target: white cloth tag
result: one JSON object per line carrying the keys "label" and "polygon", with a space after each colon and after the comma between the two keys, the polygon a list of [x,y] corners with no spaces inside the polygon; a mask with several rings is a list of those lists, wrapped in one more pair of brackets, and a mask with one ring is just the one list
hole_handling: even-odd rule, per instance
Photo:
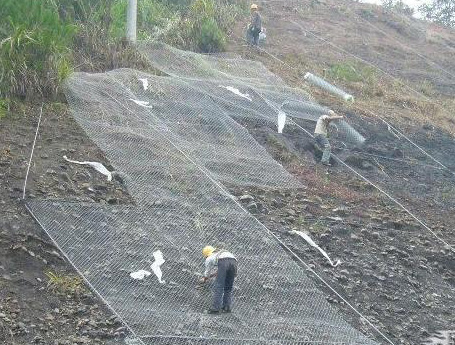
{"label": "white cloth tag", "polygon": [[248,101],[252,101],[252,99],[249,94],[245,94],[239,91],[238,89],[231,86],[225,86],[219,85],[219,87],[224,88],[241,97],[250,100]]}
{"label": "white cloth tag", "polygon": [[151,275],[151,272],[144,270],[140,270],[135,272],[130,273],[131,278],[139,280],[141,280],[145,277]]}
{"label": "white cloth tag", "polygon": [[134,102],[140,106],[148,108],[153,108],[149,103],[148,101],[143,101],[132,99],[130,97],[130,100]]}
{"label": "white cloth tag", "polygon": [[279,110],[278,112],[277,125],[278,129],[278,133],[282,133],[283,129],[285,125],[286,119],[286,115],[283,111]]}
{"label": "white cloth tag", "polygon": [[144,89],[145,90],[149,89],[148,88],[148,79],[146,78],[140,78],[137,80],[141,81]]}
{"label": "white cloth tag", "polygon": [[160,283],[163,284],[166,282],[163,280],[162,279],[162,272],[160,266],[165,262],[162,252],[159,250],[158,250],[153,253],[155,260],[155,261],[151,266],[151,268],[154,273],[157,277]]}
{"label": "white cloth tag", "polygon": [[332,267],[337,267],[341,262],[342,261],[338,260],[335,262],[332,261],[326,252],[315,243],[306,233],[299,231],[292,230],[290,233],[299,235],[301,237],[307,241],[307,243],[316,248],[321,252],[323,256],[327,258]]}
{"label": "white cloth tag", "polygon": [[64,155],[63,158],[67,161],[71,163],[90,166],[99,172],[107,176],[107,180],[110,181],[112,180],[112,175],[110,171],[101,163],[97,162],[93,162],[85,161],[82,162],[68,159],[66,155]]}

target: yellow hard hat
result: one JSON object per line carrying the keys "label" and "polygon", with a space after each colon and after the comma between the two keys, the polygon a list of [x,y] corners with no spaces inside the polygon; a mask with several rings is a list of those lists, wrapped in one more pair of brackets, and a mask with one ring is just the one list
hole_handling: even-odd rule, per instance
{"label": "yellow hard hat", "polygon": [[257,4],[252,4],[250,8],[253,9],[258,9],[258,8]]}
{"label": "yellow hard hat", "polygon": [[208,245],[209,246],[205,246],[202,251],[203,256],[207,258],[209,256],[217,249],[212,246]]}

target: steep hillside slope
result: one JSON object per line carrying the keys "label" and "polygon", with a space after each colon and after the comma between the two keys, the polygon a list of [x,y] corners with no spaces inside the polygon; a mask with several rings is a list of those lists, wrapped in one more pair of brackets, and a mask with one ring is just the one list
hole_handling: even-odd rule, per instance
{"label": "steep hillside slope", "polygon": [[[247,47],[241,39],[244,22],[238,25],[230,43],[230,50],[250,59],[261,61],[289,84],[309,90],[319,102],[347,115],[350,123],[368,138],[367,147],[348,151],[341,141],[334,138],[335,153],[366,177],[401,201],[439,236],[452,245],[455,241],[455,220],[453,216],[455,183],[453,175],[384,123],[383,119],[400,129],[414,142],[451,170],[455,170],[454,145],[455,121],[453,114],[455,87],[454,32],[384,13],[378,7],[343,1],[284,2],[271,0],[260,3],[268,36],[264,51]],[[267,150],[307,187],[306,191],[284,193],[267,190],[232,187],[231,192],[245,202],[245,206],[279,236],[344,297],[396,344],[416,344],[434,331],[450,329],[455,323],[453,311],[454,305],[455,268],[453,253],[405,211],[373,187],[338,164],[327,171],[319,166],[309,137],[298,127],[285,127],[284,136],[276,135],[276,129],[245,121],[247,128]],[[0,123],[1,156],[0,247],[0,338],[0,343],[13,344],[43,343],[48,344],[118,343],[127,331],[83,284],[39,227],[25,211],[20,201],[24,177],[40,107],[20,110],[15,118],[2,119]],[[58,107],[45,107],[29,183],[29,196],[62,198],[72,196],[79,200],[108,204],[128,204],[132,202],[120,179],[109,184],[88,169],[68,165],[60,158],[64,154],[80,160],[88,159],[109,164],[100,151],[69,116],[65,106]],[[356,103],[348,105],[305,84],[302,77],[306,71],[312,71],[345,88],[356,96]],[[332,291],[325,290],[328,301],[343,311],[345,318],[381,343],[387,342],[375,332]],[[289,230],[307,231],[332,257],[341,259],[341,266],[334,268],[325,263],[319,253],[294,235],[288,234]],[[300,120],[299,125],[311,132],[315,123]],[[370,62],[401,81],[371,68]],[[401,84],[406,84],[425,95],[419,95]],[[359,62],[354,55],[370,63]],[[437,62],[437,66],[422,56]]]}

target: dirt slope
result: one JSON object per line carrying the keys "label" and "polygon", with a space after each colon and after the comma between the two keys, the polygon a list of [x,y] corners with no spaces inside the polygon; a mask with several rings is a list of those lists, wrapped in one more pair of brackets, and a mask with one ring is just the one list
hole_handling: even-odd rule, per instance
{"label": "dirt slope", "polygon": [[[294,2],[268,1],[260,4],[269,35],[265,50],[286,62],[286,66],[265,53],[245,46],[239,38],[242,24],[237,27],[229,49],[249,58],[260,60],[290,84],[308,88],[302,81],[303,71],[312,70],[321,75],[334,64],[354,61],[352,53],[411,84],[416,89],[426,91],[437,104],[422,99],[406,88],[396,86],[389,76],[379,74],[374,85],[336,80],[340,86],[348,87],[357,97],[357,102],[350,107],[323,93],[311,90],[320,102],[348,115],[349,121],[370,139],[363,153],[388,157],[384,159],[344,150],[342,142],[334,140],[335,152],[384,189],[390,190],[447,242],[454,244],[455,220],[453,216],[455,183],[452,173],[431,167],[436,163],[402,139],[398,140],[370,111],[374,111],[405,131],[410,137],[453,170],[455,166],[453,137],[455,120],[449,110],[453,106],[455,62],[453,56],[455,33],[433,27],[423,35],[418,33],[426,26],[417,22],[385,16],[377,7],[342,1],[314,1]],[[436,330],[453,329],[455,271],[453,254],[410,216],[370,186],[339,166],[330,169],[329,174],[317,164],[310,140],[297,128],[287,127],[283,136],[277,136],[274,130],[246,123],[250,131],[271,153],[309,187],[305,193],[231,189],[235,195],[248,195],[245,206],[279,234],[292,248],[396,344],[415,344]],[[0,120],[0,343],[11,344],[112,344],[122,342],[127,332],[119,322],[81,282],[59,252],[26,211],[20,200],[24,178],[39,110],[36,106],[15,112],[15,116]],[[100,161],[109,166],[100,152],[69,117],[65,106],[45,106],[41,133],[38,140],[29,183],[29,197],[70,197],[91,202],[124,203],[131,202],[120,181],[107,185],[103,178],[88,169],[67,164],[61,157],[65,154],[74,159]],[[318,252],[287,231],[292,230],[307,231],[334,258],[340,258],[344,263],[335,269],[331,268]],[[337,297],[327,291],[328,301],[337,304],[353,324],[385,343]],[[439,67],[413,54],[411,48],[438,62]],[[314,38],[310,31],[346,50],[333,50],[334,46]],[[379,27],[382,32],[366,24],[364,19]],[[302,126],[311,130],[314,124],[302,122]]]}
{"label": "dirt slope", "polygon": [[[0,299],[0,344],[119,344],[127,333],[122,324],[84,284],[59,251],[26,210],[22,202],[23,183],[40,110],[38,106],[25,109],[14,116],[3,119],[0,123],[1,150],[0,155]],[[35,158],[31,167],[27,197],[72,198],[87,201],[117,203],[129,200],[118,181],[109,185],[98,175],[87,169],[70,165],[62,159],[65,154],[74,159],[89,159],[106,163],[101,152],[89,140],[66,112],[66,105],[56,105],[44,108],[40,132],[35,149]]]}

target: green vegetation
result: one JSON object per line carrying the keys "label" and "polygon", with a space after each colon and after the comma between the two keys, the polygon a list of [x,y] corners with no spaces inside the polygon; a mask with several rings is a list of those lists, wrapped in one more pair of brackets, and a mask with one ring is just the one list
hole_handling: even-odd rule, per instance
{"label": "green vegetation", "polygon": [[[127,0],[39,0],[3,0],[0,9],[1,20],[0,25],[0,98],[31,98],[35,97],[51,99],[57,95],[62,81],[70,75],[74,69],[90,71],[101,71],[121,67],[144,67],[146,63],[135,49],[124,40],[126,22]],[[140,0],[138,4],[138,39],[157,40],[171,44],[177,47],[202,52],[210,53],[224,50],[227,36],[238,18],[247,14],[248,4],[239,0]]]}
{"label": "green vegetation", "polygon": [[414,13],[414,9],[407,5],[401,0],[383,0],[382,3],[384,9],[388,11],[394,12],[407,16],[411,17]]}
{"label": "green vegetation", "polygon": [[81,277],[77,275],[66,274],[62,274],[51,272],[47,272],[46,275],[48,278],[48,288],[52,290],[57,293],[66,294],[79,294],[83,293],[87,291]]}
{"label": "green vegetation", "polygon": [[376,69],[369,66],[365,66],[355,62],[343,62],[332,65],[328,71],[328,75],[332,78],[338,80],[349,82],[361,82],[370,83],[375,82],[377,78]]}
{"label": "green vegetation", "polygon": [[8,99],[0,99],[0,119],[1,119],[6,116],[9,109],[9,103]]}
{"label": "green vegetation", "polygon": [[20,0],[3,0],[0,9],[0,16],[2,20],[0,35],[0,58],[2,75],[0,81],[0,97],[13,95],[21,97],[25,97],[31,93],[44,96],[56,93],[56,88],[63,79],[67,77],[71,70],[70,63],[69,46],[75,33],[75,26],[69,23],[65,23],[60,19],[57,9],[48,1]]}
{"label": "green vegetation", "polygon": [[426,19],[430,20],[449,27],[455,27],[455,2],[452,0],[434,0],[429,3],[422,4],[418,9],[424,14]]}

